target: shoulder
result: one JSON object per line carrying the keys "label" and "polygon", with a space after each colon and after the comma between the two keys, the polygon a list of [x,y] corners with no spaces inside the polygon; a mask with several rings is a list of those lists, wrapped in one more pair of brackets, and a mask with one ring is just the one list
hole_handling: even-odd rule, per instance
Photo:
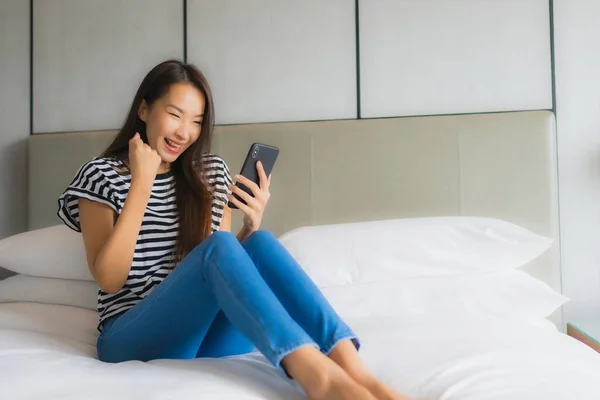
{"label": "shoulder", "polygon": [[102,157],[94,157],[81,165],[79,169],[81,171],[99,171],[110,170],[117,166],[119,162],[118,160],[112,158]]}
{"label": "shoulder", "polygon": [[127,186],[127,179],[129,172],[125,165],[120,160],[112,158],[105,158],[95,157],[82,164],[77,171],[70,184],[68,189],[79,188],[94,191],[106,190],[112,193],[116,190],[123,191]]}
{"label": "shoulder", "polygon": [[115,212],[119,212],[119,203],[120,199],[117,193],[123,187],[120,182],[119,175],[115,169],[119,167],[119,161],[114,159],[102,158],[93,158],[80,166],[71,182],[58,198],[58,215],[68,226],[77,231],[80,231],[79,210],[79,199],[83,198],[92,201],[102,203],[111,207]]}
{"label": "shoulder", "polygon": [[202,164],[202,169],[204,173],[207,178],[215,177],[220,178],[224,178],[228,180],[231,180],[229,168],[228,168],[227,164],[223,158],[215,154],[207,153],[202,156],[200,160]]}
{"label": "shoulder", "polygon": [[110,180],[116,179],[122,175],[130,173],[123,162],[115,158],[103,157],[95,157],[81,165],[77,173],[78,177],[85,176],[98,175]]}
{"label": "shoulder", "polygon": [[201,157],[200,162],[202,163],[204,168],[219,168],[228,169],[227,165],[224,159],[218,155],[212,153],[209,153],[205,154]]}
{"label": "shoulder", "polygon": [[217,188],[221,187],[226,188],[232,181],[230,171],[224,159],[216,154],[208,153],[202,156],[200,160],[202,164],[202,169],[204,176],[208,182],[208,183]]}

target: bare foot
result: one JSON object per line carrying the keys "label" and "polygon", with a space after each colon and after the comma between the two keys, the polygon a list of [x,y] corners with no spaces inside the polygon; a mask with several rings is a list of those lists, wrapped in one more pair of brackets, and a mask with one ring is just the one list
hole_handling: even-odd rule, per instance
{"label": "bare foot", "polygon": [[361,383],[365,387],[375,396],[377,400],[410,400],[409,398],[400,394],[395,390],[381,381],[373,377],[369,377],[368,379]]}
{"label": "bare foot", "polygon": [[319,393],[309,393],[309,399],[314,400],[377,400],[369,390],[356,382],[343,371],[339,371],[332,375],[328,385]]}
{"label": "bare foot", "polygon": [[304,346],[286,356],[281,363],[283,367],[303,388],[309,399],[316,400],[377,400],[368,389],[358,383],[347,374],[342,368],[329,358],[323,354],[316,348],[312,346]]}
{"label": "bare foot", "polygon": [[360,358],[354,344],[349,340],[344,340],[337,345],[331,352],[329,357],[337,364],[356,382],[367,389],[375,396],[377,400],[409,400],[409,398],[399,394],[393,389],[374,377]]}

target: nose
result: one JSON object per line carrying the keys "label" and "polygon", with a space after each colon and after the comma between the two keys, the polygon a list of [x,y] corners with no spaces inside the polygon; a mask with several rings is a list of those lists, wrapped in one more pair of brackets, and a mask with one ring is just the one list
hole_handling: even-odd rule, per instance
{"label": "nose", "polygon": [[176,136],[178,141],[185,142],[186,142],[189,140],[190,136],[189,130],[182,126],[175,132],[175,136]]}

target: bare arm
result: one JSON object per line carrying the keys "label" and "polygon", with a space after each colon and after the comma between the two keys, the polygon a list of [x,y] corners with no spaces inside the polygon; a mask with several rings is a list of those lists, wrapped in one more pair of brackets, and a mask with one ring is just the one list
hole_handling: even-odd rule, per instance
{"label": "bare arm", "polygon": [[139,185],[132,184],[120,216],[115,223],[115,212],[109,207],[101,203],[91,201],[83,198],[79,200],[80,223],[87,256],[87,261],[92,275],[102,290],[108,293],[116,293],[122,288],[127,279],[133,259],[136,244],[145,211],[151,192],[149,188]]}
{"label": "bare arm", "polygon": [[246,238],[251,235],[253,231],[244,225],[240,230],[236,236],[239,242],[243,241]]}
{"label": "bare arm", "polygon": [[[221,221],[219,230],[224,231],[231,232],[231,220],[232,212],[230,207],[226,204],[223,210],[223,215]],[[243,226],[236,236],[240,242],[253,232],[246,227],[247,226]]]}
{"label": "bare arm", "polygon": [[129,156],[131,175],[131,185],[119,217],[116,221],[114,211],[101,203],[79,199],[79,219],[87,255],[87,261],[92,275],[102,290],[108,293],[116,293],[121,289],[127,280],[133,259],[137,240],[151,193],[153,183],[158,169],[161,163],[161,158],[158,153],[140,139],[139,132],[129,141]]}
{"label": "bare arm", "polygon": [[223,209],[223,215],[220,223],[219,230],[222,231],[231,232],[231,207],[230,209],[226,203]]}

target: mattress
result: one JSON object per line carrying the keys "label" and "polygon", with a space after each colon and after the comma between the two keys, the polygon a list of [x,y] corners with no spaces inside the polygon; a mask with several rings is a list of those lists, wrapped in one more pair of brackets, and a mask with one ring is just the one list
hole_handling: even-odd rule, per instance
{"label": "mattress", "polygon": [[[559,332],[552,323],[545,320],[524,320],[505,318],[459,318],[445,317],[409,322],[402,318],[366,316],[348,319],[350,324],[362,338],[361,356],[378,377],[415,399],[466,400],[529,400],[600,399],[600,355],[581,343]],[[305,399],[298,385],[280,374],[258,353],[221,359],[165,360],[111,364],[101,362],[97,359],[95,346],[97,314],[77,307],[31,303],[0,304],[0,399],[7,399],[154,399]]]}

